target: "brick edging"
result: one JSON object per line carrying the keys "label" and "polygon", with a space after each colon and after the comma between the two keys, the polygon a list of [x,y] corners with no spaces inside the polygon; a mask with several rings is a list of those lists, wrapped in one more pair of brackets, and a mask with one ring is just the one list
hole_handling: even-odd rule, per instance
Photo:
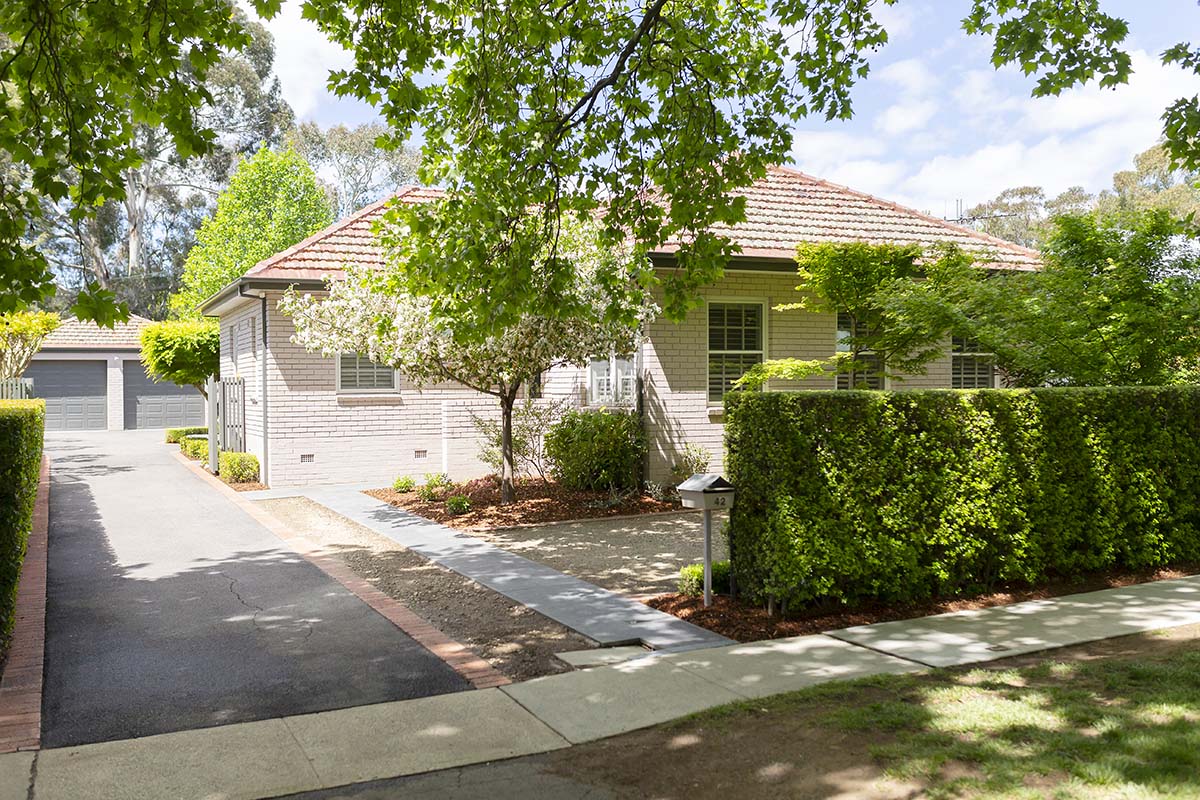
{"label": "brick edging", "polygon": [[0,684],[0,753],[39,749],[44,660],[48,530],[49,512],[49,458],[43,455],[33,515],[33,522],[19,579],[15,609],[15,621],[8,658]]}
{"label": "brick edging", "polygon": [[378,589],[351,569],[342,559],[324,552],[322,547],[311,540],[294,532],[272,515],[259,507],[195,462],[176,451],[173,455],[193,473],[209,484],[304,558],[341,585],[398,628],[447,664],[476,688],[487,688],[510,684],[510,679],[464,645],[454,640],[401,603]]}

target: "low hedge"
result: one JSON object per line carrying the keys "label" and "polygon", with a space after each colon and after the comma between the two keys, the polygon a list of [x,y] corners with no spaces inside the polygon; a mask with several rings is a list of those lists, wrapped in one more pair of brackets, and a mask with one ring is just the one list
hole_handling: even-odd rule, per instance
{"label": "low hedge", "polygon": [[190,435],[182,437],[179,441],[180,447],[180,452],[185,456],[194,460],[207,461],[208,457],[208,439],[207,434],[203,435]]}
{"label": "low hedge", "polygon": [[239,483],[258,482],[260,470],[258,458],[251,453],[227,451],[218,454],[218,473],[223,480],[229,483]]}
{"label": "low hedge", "polygon": [[[678,591],[682,594],[690,596],[703,596],[704,570],[702,563],[688,564],[681,569],[678,584]],[[712,592],[719,594],[727,594],[729,590],[730,562],[726,560],[719,560],[712,563]]]}
{"label": "low hedge", "polygon": [[17,587],[31,529],[43,448],[44,400],[1,400],[0,405],[0,654],[5,650],[12,631]]}
{"label": "low hedge", "polygon": [[772,597],[795,605],[823,601],[908,601],[977,593],[1011,581],[1026,584],[1115,568],[1137,569],[1200,560],[1200,387],[1108,387],[970,391],[735,393],[726,400],[727,475],[738,490],[730,521],[730,544],[738,588],[757,601]]}
{"label": "low hedge", "polygon": [[203,434],[207,434],[208,428],[204,426],[170,428],[165,431],[165,443],[178,443],[182,439],[187,436]]}
{"label": "low hedge", "polygon": [[546,434],[544,444],[547,461],[556,480],[569,488],[614,491],[633,489],[640,487],[640,470],[646,450],[645,437],[640,420],[635,412],[601,410],[591,411],[572,411],[567,412]]}

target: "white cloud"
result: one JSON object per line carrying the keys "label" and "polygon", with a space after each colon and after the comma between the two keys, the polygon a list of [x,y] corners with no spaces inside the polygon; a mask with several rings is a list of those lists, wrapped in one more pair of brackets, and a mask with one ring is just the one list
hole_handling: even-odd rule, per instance
{"label": "white cloud", "polygon": [[938,103],[930,98],[921,100],[907,100],[892,105],[885,109],[877,118],[874,126],[881,132],[888,135],[898,135],[908,133],[922,129],[938,111]]}
{"label": "white cloud", "polygon": [[826,177],[849,159],[867,159],[885,155],[888,143],[877,137],[866,137],[833,130],[812,131],[798,131],[794,137],[792,153],[796,165],[800,170],[819,177]]}
{"label": "white cloud", "polygon": [[902,92],[912,95],[924,95],[936,88],[939,82],[937,77],[924,61],[916,58],[909,58],[890,63],[879,70],[876,76],[882,81],[898,87]]}
{"label": "white cloud", "polygon": [[883,25],[889,36],[889,42],[897,42],[908,38],[912,33],[918,18],[928,10],[922,4],[905,3],[898,5],[878,5],[873,10],[874,17]]}

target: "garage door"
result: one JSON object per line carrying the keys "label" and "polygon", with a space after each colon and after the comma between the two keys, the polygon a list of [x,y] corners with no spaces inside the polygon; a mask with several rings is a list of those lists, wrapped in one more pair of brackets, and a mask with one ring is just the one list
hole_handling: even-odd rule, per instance
{"label": "garage door", "polygon": [[45,360],[33,362],[23,375],[28,378],[33,378],[33,395],[46,400],[45,424],[48,430],[106,429],[106,412],[107,390],[106,365],[104,361]]}
{"label": "garage door", "polygon": [[161,428],[204,425],[205,421],[205,409],[203,397],[194,387],[184,387],[168,382],[156,382],[146,374],[144,367],[139,361],[125,361],[123,365],[124,385],[124,425],[125,429],[140,428]]}

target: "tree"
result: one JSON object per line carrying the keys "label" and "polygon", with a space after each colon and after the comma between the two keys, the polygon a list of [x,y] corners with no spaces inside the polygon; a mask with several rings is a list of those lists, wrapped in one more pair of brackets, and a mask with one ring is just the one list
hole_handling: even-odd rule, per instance
{"label": "tree", "polygon": [[[356,54],[353,66],[330,75],[335,91],[375,104],[391,127],[391,142],[403,143],[419,128],[424,137],[422,180],[449,189],[446,202],[393,208],[392,218],[406,224],[411,240],[398,278],[413,295],[437,298],[440,308],[468,315],[485,306],[498,330],[527,313],[552,315],[548,299],[537,294],[529,262],[508,272],[495,268],[506,252],[536,233],[538,249],[555,248],[561,220],[599,214],[610,240],[633,239],[649,247],[677,242],[678,269],[643,279],[662,284],[665,312],[676,320],[698,302],[698,287],[717,279],[734,246],[712,226],[738,223],[745,212],[737,191],[789,156],[792,122],[813,114],[840,119],[851,115],[850,90],[868,71],[867,58],[887,40],[871,0],[777,0],[737,3],[702,0],[687,3],[551,0],[457,1],[399,6],[386,0],[306,0],[303,13],[332,39]],[[1033,94],[1048,95],[1092,79],[1109,88],[1128,80],[1131,59],[1119,46],[1129,32],[1124,22],[1100,11],[1096,0],[1063,5],[1055,0],[973,0],[963,26],[968,33],[993,37],[995,66],[1014,64],[1037,76]],[[530,207],[544,210],[536,231],[523,216]],[[551,269],[570,272],[569,258]]]}
{"label": "tree", "polygon": [[347,216],[367,205],[391,194],[398,188],[415,180],[420,154],[408,147],[380,147],[378,141],[387,139],[388,129],[377,123],[369,123],[350,128],[338,124],[323,131],[316,123],[306,122],[297,127],[289,136],[289,141],[323,178],[332,180],[338,218]]}
{"label": "tree", "polygon": [[252,40],[244,51],[225,54],[208,73],[204,83],[212,98],[197,113],[197,119],[217,135],[213,145],[205,154],[185,160],[179,157],[164,126],[145,124],[138,126],[133,140],[141,163],[123,170],[123,200],[108,200],[88,218],[79,216],[71,199],[43,199],[42,216],[33,223],[32,236],[59,279],[59,307],[88,282],[111,290],[136,313],[158,319],[165,315],[168,296],[177,289],[184,258],[194,241],[194,233],[229,177],[237,157],[278,143],[293,120],[292,110],[282,98],[278,79],[273,75],[274,47],[271,35],[260,23],[243,22]]}
{"label": "tree", "polygon": [[[585,365],[597,354],[632,352],[656,308],[638,279],[649,264],[639,248],[605,244],[594,225],[572,224],[562,229],[563,240],[553,256],[547,251],[512,250],[510,260],[529,259],[535,262],[527,271],[542,291],[554,296],[556,310],[552,315],[526,314],[499,330],[485,318],[456,319],[441,312],[435,300],[410,294],[394,279],[401,266],[394,262],[382,275],[352,268],[345,280],[330,283],[327,297],[319,298],[289,290],[279,307],[294,319],[296,343],[327,356],[354,351],[396,368],[418,386],[449,380],[497,398],[501,413],[501,500],[507,504],[515,499],[514,479],[513,412],[521,387],[545,371],[561,364]],[[571,259],[571,283],[563,284],[554,259]],[[465,329],[472,325],[482,326],[487,335]]]}
{"label": "tree", "polygon": [[953,304],[962,331],[994,355],[1008,385],[1154,385],[1182,381],[1200,358],[1200,247],[1185,227],[1163,209],[1125,217],[1125,224],[1091,215],[1057,217],[1044,252],[1044,270],[1031,273],[1001,273],[966,277]]}
{"label": "tree", "polygon": [[12,312],[0,314],[0,379],[11,379],[20,377],[27,368],[33,357],[40,349],[45,338],[61,324],[58,315],[46,312],[30,311],[28,312]]}
{"label": "tree", "polygon": [[220,337],[219,323],[215,320],[202,318],[159,322],[145,327],[140,336],[142,361],[150,375],[156,379],[195,387],[207,398],[206,381],[219,371]]}
{"label": "tree", "polygon": [[[0,187],[0,312],[47,300],[55,292],[54,278],[43,255],[26,241],[32,221],[43,213],[43,200],[71,199],[76,219],[86,219],[107,200],[123,201],[125,173],[143,162],[135,143],[141,125],[161,125],[182,159],[209,150],[215,137],[196,116],[212,98],[204,80],[225,51],[247,47],[251,38],[225,0],[206,0],[172,5],[160,0],[87,0],[74,3],[10,2],[0,12],[0,145],[4,180]],[[127,314],[111,293],[92,284],[81,292],[72,309],[76,314],[108,325]],[[261,14],[272,14],[279,9],[279,0],[252,0],[251,6]]]}
{"label": "tree", "polygon": [[952,247],[942,247],[928,254],[916,245],[877,245],[857,242],[842,244],[802,244],[797,253],[800,300],[777,306],[776,310],[803,310],[839,316],[837,351],[828,358],[809,360],[790,358],[768,360],[751,369],[738,383],[739,388],[758,388],[771,379],[796,380],[824,373],[845,374],[850,387],[868,387],[870,378],[923,374],[927,364],[943,355],[945,342],[958,320],[953,301],[959,294],[965,275],[973,270],[970,257]]}
{"label": "tree", "polygon": [[180,291],[171,298],[170,306],[173,314],[184,317],[194,315],[201,302],[244,274],[258,262],[285,249],[327,226],[333,221],[332,211],[324,192],[310,166],[291,148],[278,153],[265,148],[237,166],[227,189],[218,197],[215,214],[203,222],[196,236],[197,243],[187,256]]}

